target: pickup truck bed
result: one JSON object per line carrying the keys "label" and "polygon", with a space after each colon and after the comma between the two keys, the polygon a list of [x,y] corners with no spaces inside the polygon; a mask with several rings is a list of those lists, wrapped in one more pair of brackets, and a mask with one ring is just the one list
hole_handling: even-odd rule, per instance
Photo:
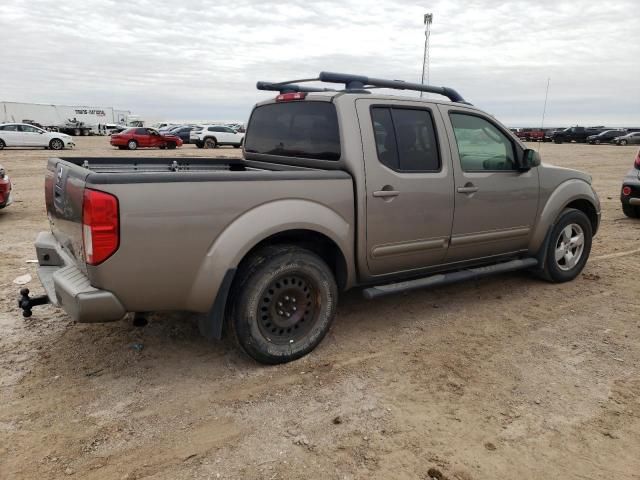
{"label": "pickup truck bed", "polygon": [[[51,300],[66,307],[76,321],[96,321],[117,320],[126,312],[169,310],[209,312],[226,273],[215,266],[233,263],[234,258],[273,233],[280,222],[275,217],[282,216],[290,229],[317,228],[316,222],[335,224],[335,230],[326,234],[341,236],[336,240],[350,252],[353,247],[354,201],[351,175],[343,171],[305,168],[226,158],[167,159],[153,158],[81,158],[53,158],[49,160],[45,185],[46,203],[52,234],[42,233],[36,242],[42,282]],[[99,267],[87,263],[83,238],[83,196],[86,189],[103,192],[117,197],[119,213],[118,249]],[[248,248],[238,249],[240,243]],[[253,238],[258,232],[262,238]]]}

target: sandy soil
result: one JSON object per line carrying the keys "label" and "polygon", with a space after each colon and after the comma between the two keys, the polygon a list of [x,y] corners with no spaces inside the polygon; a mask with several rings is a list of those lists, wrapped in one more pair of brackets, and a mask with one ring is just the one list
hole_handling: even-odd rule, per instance
{"label": "sandy soil", "polygon": [[[18,287],[12,279],[29,272],[35,278],[27,285],[38,294],[32,243],[37,232],[47,228],[43,196],[43,172],[49,152],[42,150],[4,150],[0,160],[14,179],[16,203],[0,214],[0,478],[167,479],[371,479],[640,479],[640,302],[637,284],[640,273],[640,223],[623,217],[618,198],[621,179],[632,163],[634,147],[543,144],[541,153],[546,162],[582,169],[592,174],[603,204],[603,222],[585,272],[573,283],[553,286],[521,273],[367,302],[355,291],[343,296],[333,330],[312,354],[290,365],[261,367],[235,350],[228,340],[210,344],[199,337],[195,322],[181,315],[155,316],[145,329],[132,327],[131,320],[102,325],[73,324],[61,310],[42,306],[26,321],[15,308]],[[109,148],[105,138],[79,138],[77,150],[68,155],[129,155]],[[207,156],[213,153],[188,146],[170,154]],[[145,151],[135,155],[168,155],[163,151]],[[235,155],[240,152],[226,149],[214,152]]]}

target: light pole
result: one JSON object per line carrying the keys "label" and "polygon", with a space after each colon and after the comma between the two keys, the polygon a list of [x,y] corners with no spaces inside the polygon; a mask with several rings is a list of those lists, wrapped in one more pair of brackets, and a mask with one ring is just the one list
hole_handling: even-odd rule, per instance
{"label": "light pole", "polygon": [[[429,47],[430,27],[432,23],[433,17],[433,13],[424,14],[425,36],[423,63],[421,84],[424,85],[425,83],[425,71],[426,73],[426,78],[427,86],[429,83]],[[422,98],[424,92],[420,92],[420,97]]]}

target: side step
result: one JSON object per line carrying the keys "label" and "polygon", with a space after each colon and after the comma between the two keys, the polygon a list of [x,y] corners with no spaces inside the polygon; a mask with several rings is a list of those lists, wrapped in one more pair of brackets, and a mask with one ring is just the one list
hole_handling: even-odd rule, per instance
{"label": "side step", "polygon": [[538,264],[538,260],[534,258],[524,258],[491,265],[460,270],[448,273],[438,274],[412,280],[389,284],[370,287],[363,290],[363,294],[365,298],[370,299],[402,292],[445,285],[457,282],[476,279],[495,274],[509,272],[534,267]]}

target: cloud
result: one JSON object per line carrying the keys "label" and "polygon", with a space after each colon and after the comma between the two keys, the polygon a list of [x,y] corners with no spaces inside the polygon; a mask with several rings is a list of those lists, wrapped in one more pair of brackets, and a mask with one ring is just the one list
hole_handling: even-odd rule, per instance
{"label": "cloud", "polygon": [[[411,1],[393,0],[376,4],[357,0],[309,2],[300,0],[265,2],[242,0],[231,2],[140,0],[136,2],[73,0],[58,3],[50,0],[3,0],[0,19],[0,44],[3,52],[0,76],[3,100],[54,103],[106,105],[129,109],[144,116],[169,119],[247,118],[252,104],[270,94],[254,90],[256,80],[277,80],[314,76],[321,70],[350,72],[416,81],[420,79],[424,33],[422,22],[425,7]],[[547,79],[551,78],[547,118],[548,125],[583,124],[640,125],[640,42],[636,41],[640,13],[634,1],[613,0],[605,5],[595,0],[579,2],[563,0],[514,1],[510,2],[452,0],[431,2],[428,10],[434,13],[431,39],[431,83],[452,86],[472,102],[512,125],[539,124]]]}

